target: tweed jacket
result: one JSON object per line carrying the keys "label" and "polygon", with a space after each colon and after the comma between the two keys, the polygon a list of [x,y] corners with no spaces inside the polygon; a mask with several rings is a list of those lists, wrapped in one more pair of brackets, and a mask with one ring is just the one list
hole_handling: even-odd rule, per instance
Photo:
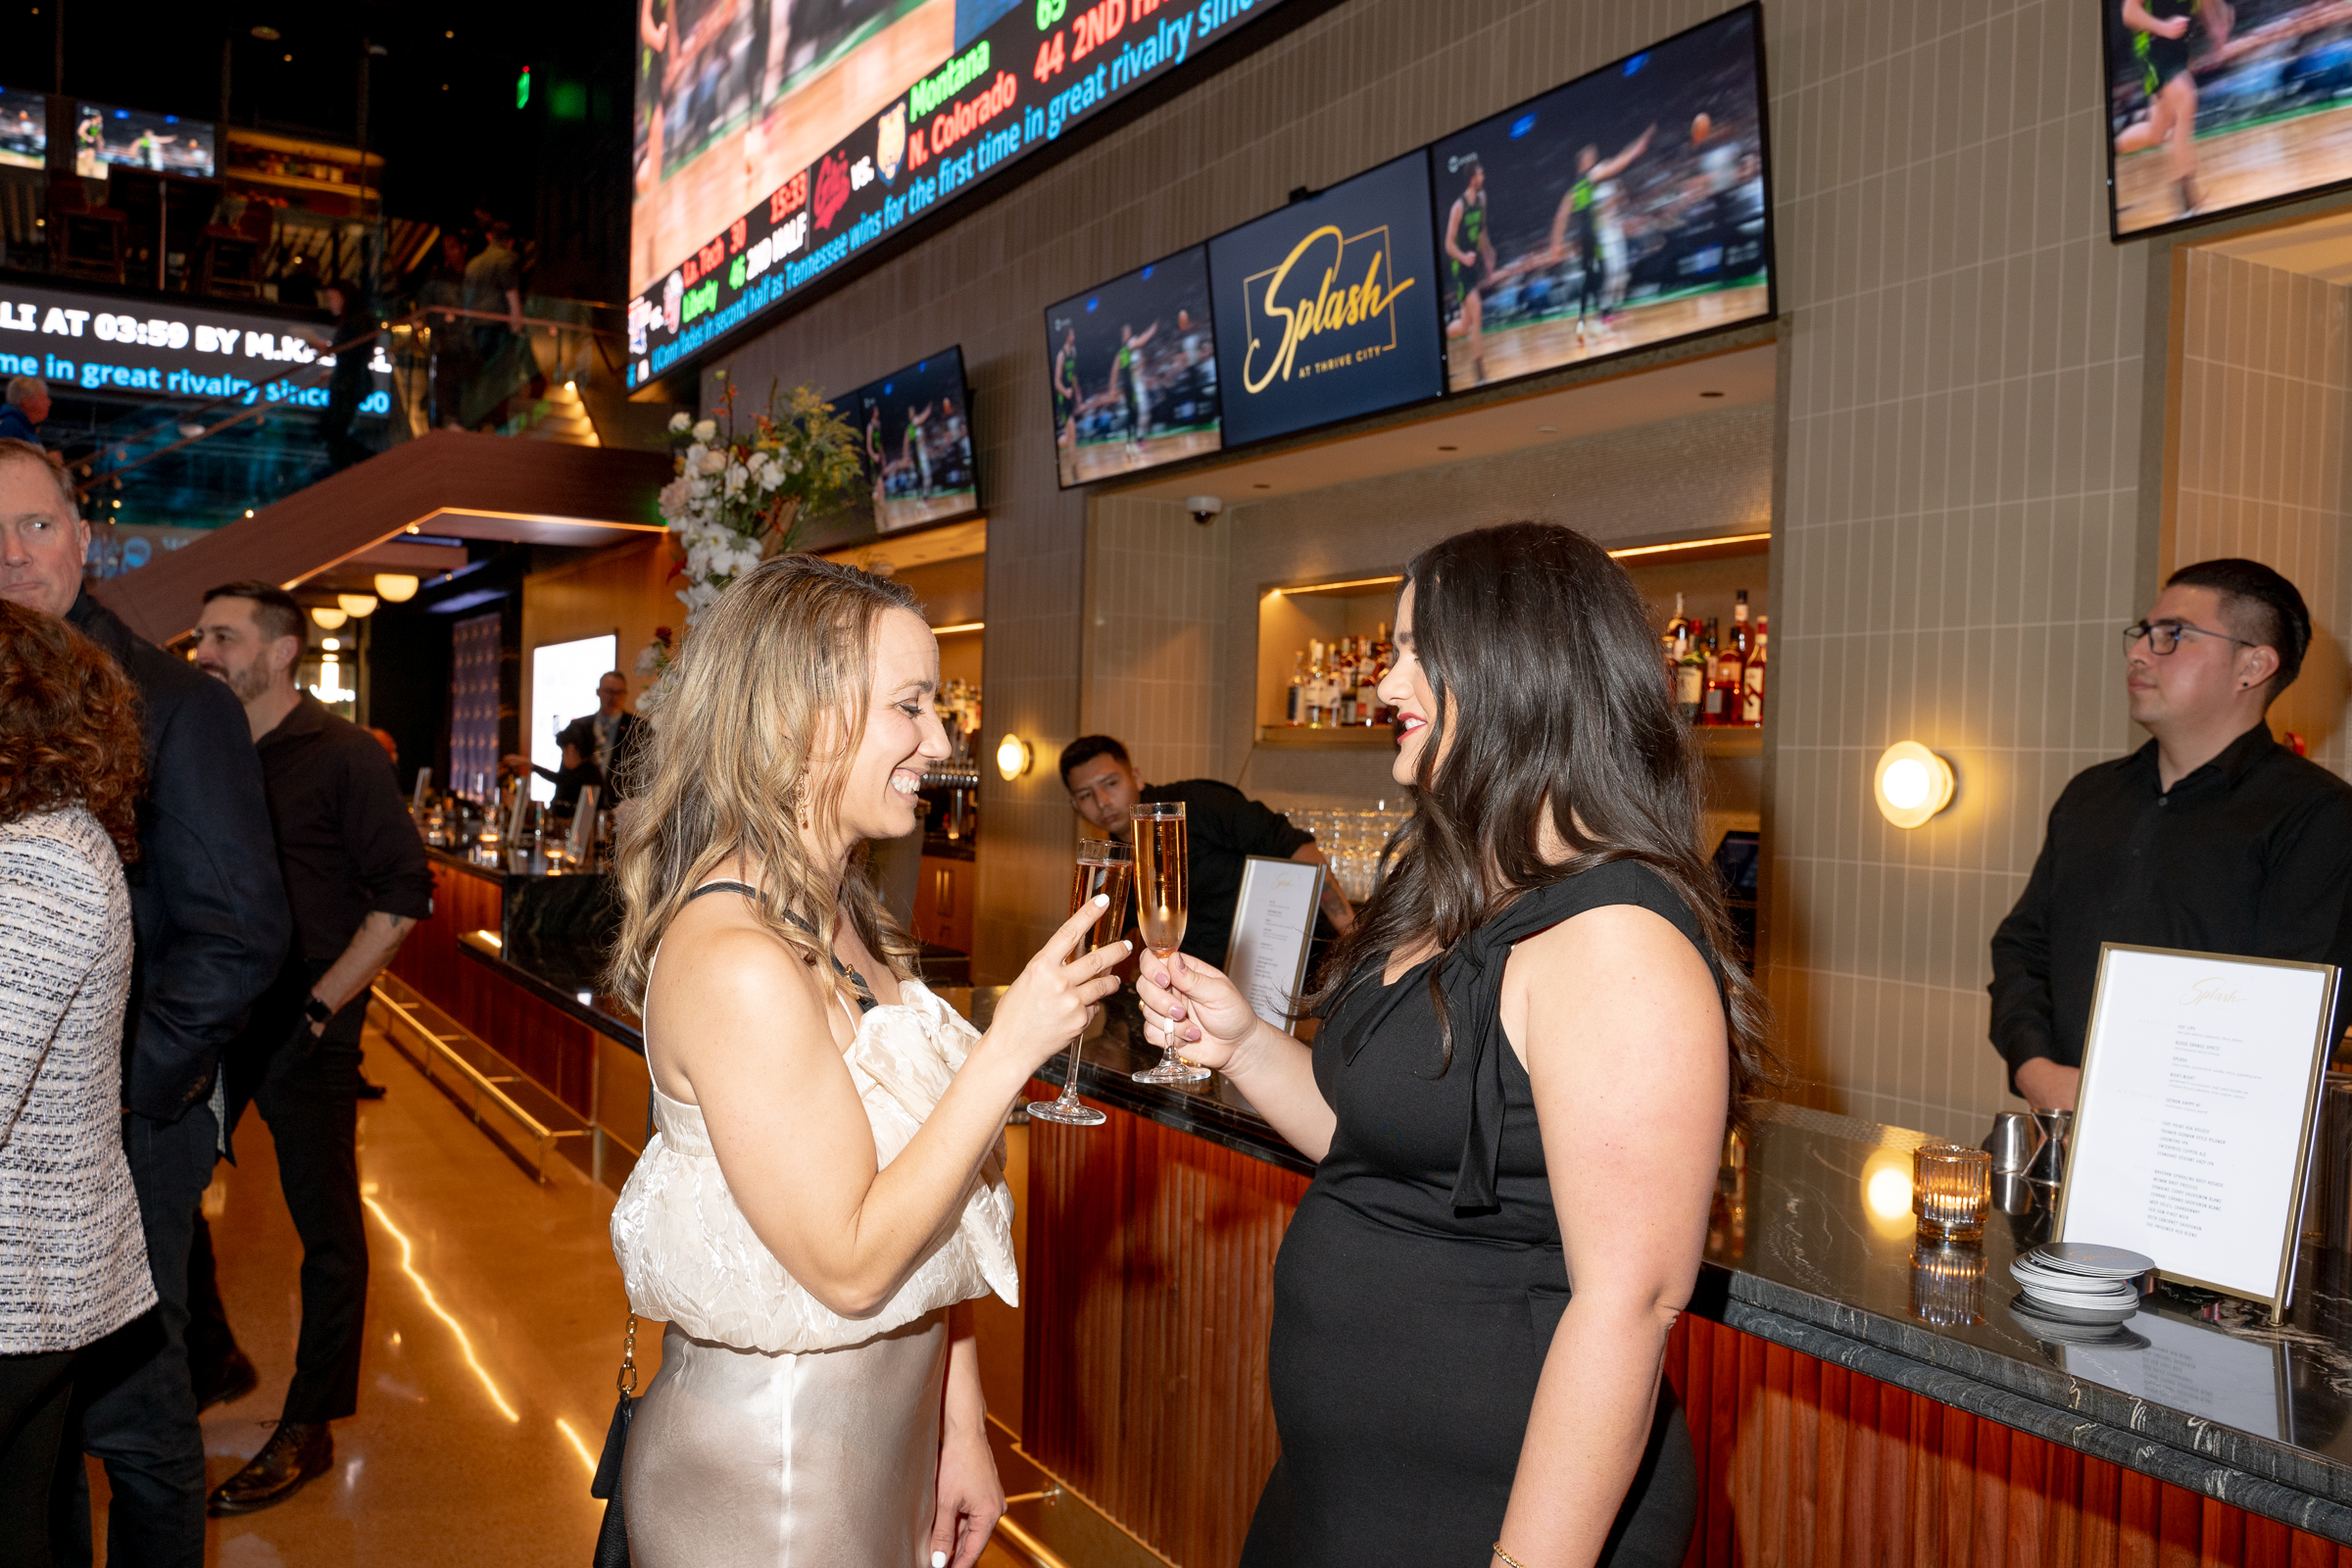
{"label": "tweed jacket", "polygon": [[121,863],[111,840],[91,813],[78,808],[20,817],[0,827],[0,1355],[75,1349],[100,1339],[156,1304],[156,1298],[121,1131],[121,1043],[132,950],[131,906]]}

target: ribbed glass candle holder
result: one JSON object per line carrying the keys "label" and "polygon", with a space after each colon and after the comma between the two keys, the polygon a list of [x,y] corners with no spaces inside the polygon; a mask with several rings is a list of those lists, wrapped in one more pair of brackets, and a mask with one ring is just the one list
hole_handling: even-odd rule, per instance
{"label": "ribbed glass candle holder", "polygon": [[1917,1238],[1924,1243],[1980,1242],[1990,1199],[1991,1158],[1984,1151],[1951,1144],[1928,1144],[1914,1151],[1913,1209],[1918,1218]]}

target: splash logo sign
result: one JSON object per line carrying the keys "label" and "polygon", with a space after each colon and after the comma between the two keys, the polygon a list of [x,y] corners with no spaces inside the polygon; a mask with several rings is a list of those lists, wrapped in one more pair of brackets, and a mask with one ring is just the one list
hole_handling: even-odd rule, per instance
{"label": "splash logo sign", "polygon": [[1443,382],[1443,346],[1425,155],[1415,153],[1224,234],[1209,243],[1214,319],[1228,447],[1437,396]]}
{"label": "splash logo sign", "polygon": [[1274,380],[1338,372],[1378,359],[1397,347],[1396,299],[1421,280],[1413,277],[1396,280],[1391,234],[1387,224],[1350,237],[1328,223],[1303,236],[1277,267],[1244,280],[1249,314],[1249,348],[1242,380],[1248,393],[1260,393]]}

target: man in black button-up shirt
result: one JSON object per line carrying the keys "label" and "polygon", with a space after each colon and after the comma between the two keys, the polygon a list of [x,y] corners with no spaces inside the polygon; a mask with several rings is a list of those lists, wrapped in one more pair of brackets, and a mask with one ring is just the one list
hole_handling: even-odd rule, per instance
{"label": "man in black button-up shirt", "polygon": [[276,981],[256,1005],[250,1026],[225,1054],[230,1129],[249,1099],[270,1125],[288,1207],[303,1243],[301,1326],[296,1366],[276,1432],[254,1460],[211,1494],[213,1514],[244,1513],[281,1501],[332,1462],[327,1422],[355,1412],[368,1262],[355,1148],[360,1047],[371,980],[394,956],[410,928],[431,912],[432,877],[422,843],[402,800],[390,761],[374,738],[301,691],[295,679],[304,644],[302,612],[290,596],[269,584],[246,581],[212,590],[199,619],[196,663],[225,681],[242,704],[260,757],[294,930],[293,948]]}
{"label": "man in black button-up shirt", "polygon": [[2200,563],[2175,573],[2143,622],[2127,633],[2127,686],[2132,717],[2155,737],[2132,756],[2088,768],[2072,780],[2051,811],[2043,847],[2025,893],[1992,937],[1991,1034],[2018,1092],[2036,1107],[2074,1108],[2101,942],[2352,965],[2352,785],[2274,741],[2263,714],[2298,672],[2312,634],[2309,613],[2294,586],[2253,561]]}

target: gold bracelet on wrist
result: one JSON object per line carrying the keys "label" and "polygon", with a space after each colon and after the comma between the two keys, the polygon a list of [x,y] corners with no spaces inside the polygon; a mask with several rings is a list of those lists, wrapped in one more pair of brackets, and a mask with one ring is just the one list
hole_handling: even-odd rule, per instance
{"label": "gold bracelet on wrist", "polygon": [[1525,1568],[1525,1565],[1505,1550],[1498,1540],[1492,1545],[1491,1549],[1494,1556],[1500,1559],[1508,1568]]}

